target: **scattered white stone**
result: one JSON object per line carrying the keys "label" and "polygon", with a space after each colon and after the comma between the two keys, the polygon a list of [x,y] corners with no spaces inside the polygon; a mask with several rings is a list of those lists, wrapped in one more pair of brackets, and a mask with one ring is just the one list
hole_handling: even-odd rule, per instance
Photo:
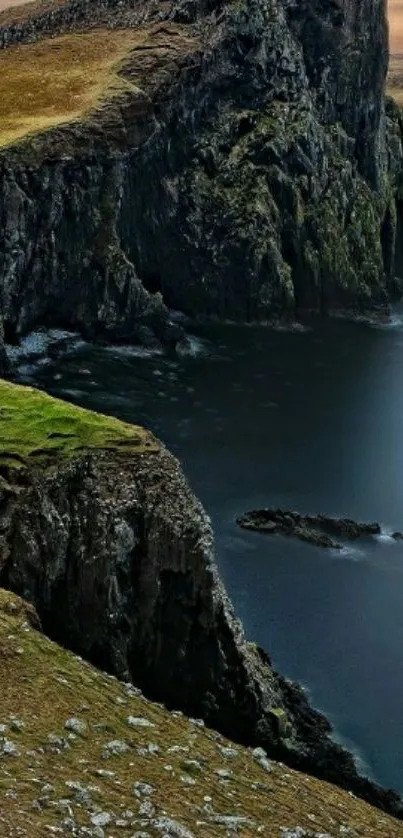
{"label": "scattered white stone", "polygon": [[203,768],[201,764],[198,760],[194,759],[188,759],[183,761],[182,765],[187,771],[192,772],[202,772]]}
{"label": "scattered white stone", "polygon": [[194,833],[190,831],[187,827],[172,819],[167,817],[162,817],[152,820],[150,825],[155,829],[164,833],[164,838],[195,838]]}
{"label": "scattered white stone", "polygon": [[148,743],[147,748],[147,752],[151,755],[156,755],[159,753],[160,749],[158,745],[154,743]]}
{"label": "scattered white stone", "polygon": [[103,769],[98,769],[94,772],[99,776],[105,778],[111,779],[115,776],[115,772]]}
{"label": "scattered white stone", "polygon": [[181,775],[180,778],[181,782],[186,785],[196,785],[196,780],[190,776],[188,775]]}
{"label": "scattered white stone", "polygon": [[142,691],[131,683],[127,683],[126,685],[125,683],[125,690],[128,696],[131,697],[138,697],[142,696]]}
{"label": "scattered white stone", "polygon": [[267,757],[266,751],[262,748],[258,747],[252,751],[252,755],[254,759],[263,769],[269,773],[272,771],[272,766],[270,762]]}
{"label": "scattered white stone", "polygon": [[231,771],[224,769],[218,769],[214,772],[221,778],[224,779],[230,779],[232,776],[232,771]]}
{"label": "scattered white stone", "polygon": [[191,724],[198,727],[203,728],[205,727],[205,722],[201,719],[188,718],[190,723]]}
{"label": "scattered white stone", "polygon": [[110,813],[106,812],[99,812],[91,816],[91,822],[93,826],[100,827],[104,827],[109,825],[112,821],[112,817]]}
{"label": "scattered white stone", "polygon": [[236,758],[239,754],[239,750],[234,748],[221,746],[218,746],[221,753],[224,758],[229,759]]}
{"label": "scattered white stone", "polygon": [[146,817],[150,818],[154,817],[156,811],[154,805],[149,800],[145,800],[140,803],[139,809],[139,816]]}
{"label": "scattered white stone", "polygon": [[333,838],[327,833],[314,833],[305,829],[299,826],[292,828],[280,828],[280,834],[281,838]]}
{"label": "scattered white stone", "polygon": [[18,732],[22,730],[25,726],[25,725],[24,721],[16,717],[13,717],[11,722],[10,725],[10,729]]}
{"label": "scattered white stone", "polygon": [[55,734],[48,734],[47,739],[52,753],[59,753],[70,748],[70,746],[66,738],[60,737]]}
{"label": "scattered white stone", "polygon": [[5,757],[20,757],[20,752],[16,744],[10,740],[4,737],[5,738],[0,738],[0,757],[4,756]]}
{"label": "scattered white stone", "polygon": [[155,787],[148,783],[137,781],[133,787],[133,794],[139,798],[143,796],[148,796],[152,795],[155,791]]}
{"label": "scattered white stone", "polygon": [[139,717],[129,716],[127,719],[127,721],[130,726],[137,727],[155,727],[155,725],[147,719],[143,717]]}
{"label": "scattered white stone", "polygon": [[254,822],[243,816],[225,815],[215,814],[212,818],[213,822],[228,827],[226,828],[234,830],[241,826],[247,826],[251,828],[255,827],[255,822]]}
{"label": "scattered white stone", "polygon": [[124,740],[113,740],[103,745],[102,756],[104,759],[108,759],[113,756],[121,756],[129,751],[129,747]]}
{"label": "scattered white stone", "polygon": [[190,749],[188,746],[185,746],[176,745],[172,746],[167,749],[167,753],[188,753]]}
{"label": "scattered white stone", "polygon": [[66,730],[70,731],[74,734],[78,736],[85,736],[88,728],[86,722],[75,717],[72,717],[66,721],[64,726]]}

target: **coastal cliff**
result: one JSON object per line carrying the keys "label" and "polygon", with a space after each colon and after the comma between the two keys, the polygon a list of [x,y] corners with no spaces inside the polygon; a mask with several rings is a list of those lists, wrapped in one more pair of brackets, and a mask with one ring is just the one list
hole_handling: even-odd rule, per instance
{"label": "coastal cliff", "polygon": [[347,1],[246,0],[216,4],[183,0],[178,3],[89,3],[73,0],[69,3],[32,4],[0,15],[0,42],[9,61],[38,42],[46,49],[55,39],[104,30],[138,35],[118,72],[126,87],[69,122],[4,143],[0,155],[0,219],[5,233],[0,244],[0,303],[7,339],[14,340],[37,324],[59,324],[107,339],[176,342],[182,334],[171,322],[167,306],[195,315],[261,322],[310,312],[384,312],[394,285],[395,207],[388,171],[383,90],[387,61],[385,3],[371,0],[358,4]]}
{"label": "coastal cliff", "polygon": [[273,671],[267,653],[247,642],[241,626],[235,617],[216,568],[211,527],[203,509],[190,490],[176,460],[146,431],[66,404],[31,389],[0,382],[2,451],[0,457],[0,585],[17,593],[36,605],[46,634],[101,667],[141,688],[147,696],[193,716],[201,716],[208,724],[236,741],[264,748],[269,755],[346,788],[391,813],[402,816],[402,804],[398,797],[358,775],[352,756],[329,738],[330,726],[325,718],[311,709],[302,691]]}

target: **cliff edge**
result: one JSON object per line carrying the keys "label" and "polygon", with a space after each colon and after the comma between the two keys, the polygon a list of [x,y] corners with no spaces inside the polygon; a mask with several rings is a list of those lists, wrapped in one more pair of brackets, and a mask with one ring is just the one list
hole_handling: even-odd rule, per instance
{"label": "cliff edge", "polygon": [[[233,0],[228,3],[198,0],[134,3],[123,0],[47,2],[4,11],[0,16],[0,89],[6,117],[0,139],[0,217],[4,235],[0,244],[0,307],[8,341],[41,324],[69,326],[91,337],[133,341],[175,343],[182,333],[171,321],[167,306],[192,314],[249,321],[267,321],[312,312],[383,313],[394,290],[396,211],[388,167],[383,90],[387,63],[387,35],[384,0],[325,0]],[[42,82],[44,69],[50,82],[45,96]],[[31,79],[21,91],[21,78]]]}
{"label": "cliff edge", "polygon": [[197,717],[238,742],[265,748],[269,755],[344,787],[393,814],[402,815],[401,800],[358,775],[352,757],[329,738],[330,727],[326,719],[310,707],[302,691],[273,671],[267,654],[246,641],[241,625],[236,619],[217,572],[210,522],[184,479],[177,461],[148,432],[64,403],[32,389],[0,382],[0,585],[14,591],[35,604],[48,635],[109,672],[140,687],[148,697]]}

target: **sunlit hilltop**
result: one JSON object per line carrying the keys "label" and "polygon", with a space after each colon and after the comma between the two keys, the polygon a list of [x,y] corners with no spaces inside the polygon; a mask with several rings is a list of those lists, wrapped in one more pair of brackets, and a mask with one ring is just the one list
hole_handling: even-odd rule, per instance
{"label": "sunlit hilltop", "polygon": [[403,0],[388,0],[388,11],[390,31],[390,49],[392,54],[395,53],[403,52]]}

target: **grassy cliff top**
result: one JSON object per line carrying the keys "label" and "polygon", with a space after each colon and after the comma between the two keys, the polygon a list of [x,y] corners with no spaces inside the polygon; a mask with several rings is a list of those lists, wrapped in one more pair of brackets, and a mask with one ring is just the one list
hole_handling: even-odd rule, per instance
{"label": "grassy cliff top", "polygon": [[21,468],[29,464],[45,465],[61,458],[67,458],[91,449],[146,451],[158,450],[159,445],[151,433],[138,426],[131,425],[110,417],[77,407],[29,387],[24,387],[0,380],[0,463]]}
{"label": "grassy cliff top", "polygon": [[[186,29],[168,22],[128,26],[119,15],[119,7],[109,14],[116,28],[109,28],[109,19],[97,18],[103,8],[98,5],[91,18],[91,5],[83,6],[85,16],[67,24],[57,18],[49,18],[47,29],[32,42],[12,44],[0,52],[0,149],[14,145],[22,140],[61,126],[86,123],[100,120],[104,122],[111,110],[111,103],[118,104],[129,99],[141,103],[144,99],[142,88],[147,86],[160,69],[174,66],[175,60],[195,48],[196,42]],[[58,8],[53,0],[52,4],[34,2],[0,12],[0,27],[4,27],[13,20],[28,24],[37,15]],[[144,103],[139,105],[141,116],[144,109]]]}
{"label": "grassy cliff top", "polygon": [[12,838],[19,836],[39,838],[53,833],[128,838],[134,835],[156,838],[164,835],[176,838],[215,838],[232,835],[284,838],[300,836],[403,838],[403,824],[337,788],[275,763],[259,764],[259,755],[184,717],[146,700],[139,692],[102,673],[50,641],[38,631],[33,608],[11,594],[0,589],[0,797],[0,834]]}
{"label": "grassy cliff top", "polygon": [[79,119],[95,109],[106,99],[110,99],[134,86],[118,74],[133,49],[146,41],[148,34],[145,30],[109,30],[95,29],[89,32],[75,33],[45,39],[35,43],[12,46],[0,52],[0,148],[15,142],[28,135]]}

